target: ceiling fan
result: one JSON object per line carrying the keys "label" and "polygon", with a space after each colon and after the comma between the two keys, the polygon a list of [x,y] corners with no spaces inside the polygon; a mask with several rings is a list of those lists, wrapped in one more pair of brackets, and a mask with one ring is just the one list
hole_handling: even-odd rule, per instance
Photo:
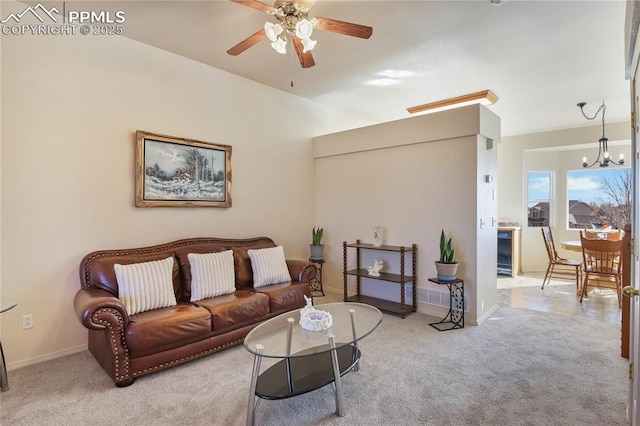
{"label": "ceiling fan", "polygon": [[315,29],[367,39],[372,35],[373,28],[367,26],[326,18],[318,17],[308,18],[308,12],[317,0],[276,0],[273,6],[256,0],[231,0],[231,1],[274,15],[278,23],[266,22],[264,27],[228,50],[227,54],[237,56],[266,37],[271,41],[271,45],[277,52],[282,54],[286,53],[287,41],[291,40],[296,52],[302,68],[309,68],[315,65],[311,51],[317,42],[309,38]]}

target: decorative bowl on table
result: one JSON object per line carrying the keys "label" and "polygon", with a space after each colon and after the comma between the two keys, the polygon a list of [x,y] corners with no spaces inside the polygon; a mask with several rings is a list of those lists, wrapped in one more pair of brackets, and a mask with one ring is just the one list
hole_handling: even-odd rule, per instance
{"label": "decorative bowl on table", "polygon": [[326,330],[332,327],[332,317],[329,312],[318,310],[314,310],[316,311],[305,314],[301,312],[300,321],[300,325],[303,329],[311,331],[319,331]]}
{"label": "decorative bowl on table", "polygon": [[300,310],[300,325],[303,329],[311,331],[319,331],[326,330],[332,327],[332,315],[328,312],[319,310],[312,306],[312,300],[306,296],[304,296],[307,303],[305,307]]}

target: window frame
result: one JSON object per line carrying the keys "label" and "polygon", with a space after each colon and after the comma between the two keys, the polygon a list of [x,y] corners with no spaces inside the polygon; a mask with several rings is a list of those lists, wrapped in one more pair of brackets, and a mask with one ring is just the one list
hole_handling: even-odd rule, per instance
{"label": "window frame", "polygon": [[[526,177],[526,196],[527,200],[526,205],[527,228],[535,228],[548,227],[552,226],[554,216],[553,211],[553,206],[555,202],[555,172],[550,170],[528,170]],[[549,198],[530,198],[531,176],[533,174],[547,174],[549,179],[548,192]],[[546,225],[543,221],[540,225],[531,225],[531,219],[536,219],[531,211],[531,217],[529,214],[529,209],[534,205],[540,203],[546,203],[549,205],[549,211]],[[539,217],[540,216],[539,212],[537,212]]]}

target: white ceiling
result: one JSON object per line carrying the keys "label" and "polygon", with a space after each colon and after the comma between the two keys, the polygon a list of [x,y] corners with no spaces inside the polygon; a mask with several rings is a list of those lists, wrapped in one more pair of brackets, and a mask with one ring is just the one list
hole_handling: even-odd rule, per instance
{"label": "white ceiling", "polygon": [[[295,55],[281,55],[272,50],[266,38],[237,57],[226,55],[226,50],[261,28],[266,20],[274,21],[273,17],[263,12],[228,1],[142,1],[108,2],[108,10],[125,10],[124,36],[309,99],[357,113],[375,123],[408,117],[407,107],[487,89],[491,90],[501,99],[489,108],[502,118],[502,132],[505,136],[597,124],[582,117],[576,102],[587,101],[585,111],[591,116],[603,100],[607,103],[606,122],[629,120],[629,81],[625,79],[624,25],[626,4],[622,0],[594,1],[535,1],[507,0],[502,6],[491,6],[489,0],[455,1],[343,1],[319,0],[311,10],[310,16],[319,16],[373,26],[373,36],[367,40],[316,30],[312,37],[318,41],[313,53],[316,65],[308,69],[301,69]],[[370,85],[389,70],[410,72],[390,86]]]}

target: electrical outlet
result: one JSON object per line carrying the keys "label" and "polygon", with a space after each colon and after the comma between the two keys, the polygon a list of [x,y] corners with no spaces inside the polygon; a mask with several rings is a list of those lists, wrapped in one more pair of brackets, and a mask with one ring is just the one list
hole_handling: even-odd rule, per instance
{"label": "electrical outlet", "polygon": [[22,328],[25,329],[33,328],[33,314],[22,315]]}

